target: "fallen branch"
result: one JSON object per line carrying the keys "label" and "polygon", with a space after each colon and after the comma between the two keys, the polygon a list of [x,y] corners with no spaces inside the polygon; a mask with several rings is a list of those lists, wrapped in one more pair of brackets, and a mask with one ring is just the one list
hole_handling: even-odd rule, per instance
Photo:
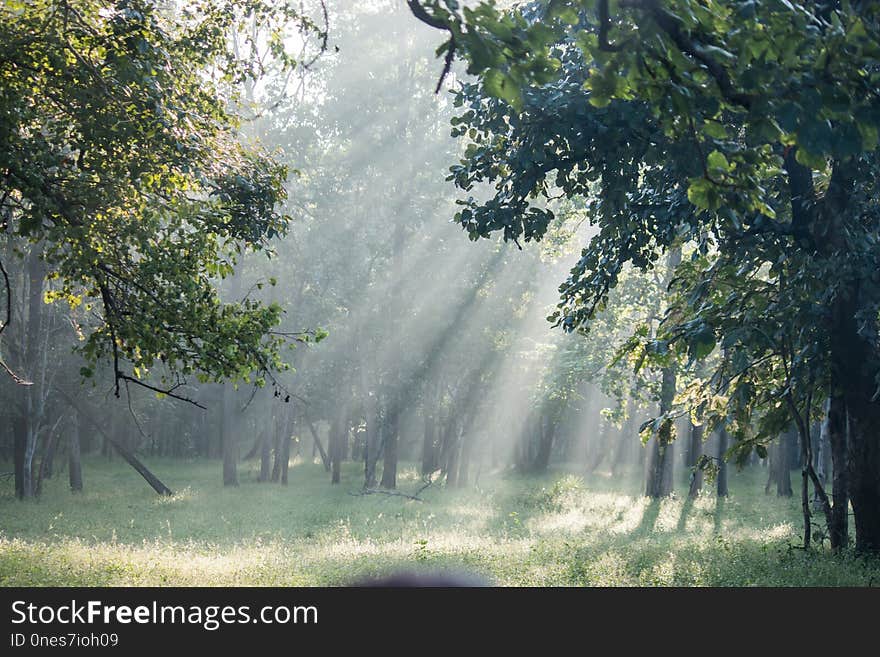
{"label": "fallen branch", "polygon": [[428,477],[420,488],[413,494],[405,493],[401,491],[377,488],[365,488],[358,492],[350,492],[350,495],[355,496],[362,496],[374,494],[380,494],[390,496],[402,497],[413,500],[423,502],[425,500],[419,496],[423,491],[433,484],[434,480]]}

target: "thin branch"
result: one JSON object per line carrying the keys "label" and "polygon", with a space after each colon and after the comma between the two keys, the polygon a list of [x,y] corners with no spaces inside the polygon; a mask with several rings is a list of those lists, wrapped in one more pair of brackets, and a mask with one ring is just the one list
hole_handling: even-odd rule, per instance
{"label": "thin branch", "polygon": [[609,5],[608,0],[601,0],[598,4],[599,32],[598,33],[598,44],[601,51],[608,52],[619,52],[628,45],[628,40],[618,44],[611,44],[608,40],[608,34],[611,27],[609,13]]}
{"label": "thin branch", "polygon": [[[118,381],[127,381],[161,394],[182,401],[186,402],[204,410],[208,410],[206,406],[190,398],[176,394],[170,389],[165,389],[154,386],[123,373],[117,370],[116,377]],[[179,387],[174,385],[174,388]]]}
{"label": "thin branch", "polygon": [[443,68],[435,89],[434,93],[438,94],[442,87],[444,81],[450,72],[457,47],[454,32],[448,23],[428,13],[418,0],[407,0],[407,4],[415,18],[433,28],[448,32],[449,38]]}
{"label": "thin branch", "polygon": [[362,496],[374,494],[378,494],[401,497],[418,501],[425,501],[419,495],[435,482],[430,476],[426,476],[423,485],[413,494],[405,493],[400,491],[374,488],[365,488],[359,492],[349,492],[353,496]]}

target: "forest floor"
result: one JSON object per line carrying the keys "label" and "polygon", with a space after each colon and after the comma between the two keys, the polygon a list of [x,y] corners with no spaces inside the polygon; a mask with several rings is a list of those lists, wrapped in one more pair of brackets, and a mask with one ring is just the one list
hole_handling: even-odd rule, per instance
{"label": "forest floor", "polygon": [[[357,495],[362,475],[360,464],[345,464],[342,484],[333,487],[320,464],[296,464],[291,468],[289,487],[256,482],[258,463],[241,466],[239,489],[222,488],[220,462],[148,459],[148,464],[177,494],[160,499],[135,472],[120,460],[91,459],[84,462],[85,492],[71,494],[63,471],[45,483],[42,499],[24,504],[13,499],[10,479],[0,483],[0,586],[70,585],[346,585],[398,569],[465,573],[495,585],[835,586],[880,584],[880,561],[829,553],[827,546],[807,552],[799,549],[801,526],[798,497],[783,499],[763,495],[764,469],[732,474],[730,498],[718,502],[710,490],[691,504],[684,499],[685,482],[680,481],[677,496],[657,503],[641,497],[638,478],[621,481],[597,474],[586,478],[558,470],[538,478],[505,473],[480,476],[476,486],[456,491],[433,485],[422,492],[423,502],[389,495]],[[415,467],[401,467],[399,490],[413,492],[421,486]]]}

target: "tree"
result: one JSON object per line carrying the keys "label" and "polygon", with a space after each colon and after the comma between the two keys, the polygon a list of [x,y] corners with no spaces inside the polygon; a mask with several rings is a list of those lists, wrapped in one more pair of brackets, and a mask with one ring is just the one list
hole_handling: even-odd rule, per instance
{"label": "tree", "polygon": [[[852,500],[858,550],[880,551],[880,402],[876,397],[880,360],[875,340],[880,294],[876,281],[877,227],[878,57],[880,53],[880,10],[874,2],[834,3],[643,1],[612,4],[604,0],[549,0],[501,11],[488,1],[461,10],[456,2],[408,2],[416,18],[448,34],[440,50],[449,65],[456,55],[467,60],[469,73],[479,76],[474,112],[462,115],[461,133],[477,130],[463,164],[453,170],[453,180],[464,189],[475,181],[491,181],[496,193],[487,201],[465,200],[457,219],[473,238],[500,231],[506,239],[541,239],[553,213],[531,199],[556,194],[594,198],[596,233],[562,290],[562,300],[554,321],[569,331],[589,323],[603,306],[626,264],[649,269],[664,252],[683,240],[699,247],[679,278],[681,303],[664,324],[663,344],[680,343],[691,362],[706,358],[720,341],[726,353],[705,383],[721,399],[690,398],[697,409],[716,408],[711,420],[734,438],[729,454],[743,455],[764,445],[794,420],[804,445],[821,400],[829,396],[849,421],[850,459],[840,460],[847,437],[833,421],[829,438],[836,472],[848,479],[835,490],[835,507]],[[498,158],[518,153],[517,167],[499,168]],[[804,476],[824,495],[810,462]],[[833,521],[845,516],[845,507],[825,514]]]}
{"label": "tree", "polygon": [[[192,376],[201,381],[247,380],[259,385],[277,381],[273,373],[284,368],[280,349],[285,342],[310,336],[276,332],[281,306],[250,301],[223,303],[215,282],[229,275],[242,253],[269,250],[270,240],[286,231],[289,218],[275,210],[285,196],[286,169],[257,148],[244,145],[237,136],[236,85],[259,74],[227,51],[227,36],[248,17],[271,26],[269,44],[284,62],[284,26],[297,19],[297,29],[316,29],[284,4],[195,2],[178,11],[148,0],[120,0],[114,3],[41,0],[3,4],[0,14],[0,229],[22,243],[30,241],[45,270],[31,282],[31,291],[40,289],[46,276],[45,300],[85,309],[77,349],[86,361],[79,373],[83,379],[93,378],[97,361],[110,360],[116,396],[131,383],[168,396],[191,401],[182,391]],[[28,437],[28,411],[16,436],[16,482],[21,495],[29,490],[25,467],[34,442]],[[6,365],[7,372],[22,384],[33,376],[33,359],[23,358],[17,371]],[[11,293],[7,269],[2,267],[9,311]],[[14,316],[7,312],[0,331],[7,329]]]}

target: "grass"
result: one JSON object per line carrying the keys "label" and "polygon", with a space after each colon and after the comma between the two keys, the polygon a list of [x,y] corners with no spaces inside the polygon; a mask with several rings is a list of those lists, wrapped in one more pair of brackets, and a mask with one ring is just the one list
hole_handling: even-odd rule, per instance
{"label": "grass", "polygon": [[[808,552],[798,549],[800,526],[798,500],[763,495],[763,471],[739,472],[731,480],[731,497],[719,503],[710,493],[689,504],[681,495],[655,503],[643,498],[637,478],[614,482],[604,476],[585,478],[561,471],[538,478],[508,474],[481,475],[478,487],[456,491],[433,486],[422,492],[423,502],[381,495],[355,496],[362,475],[358,464],[346,464],[341,485],[331,487],[321,465],[297,464],[291,469],[289,487],[257,483],[254,464],[242,465],[239,489],[222,488],[219,462],[152,460],[148,464],[177,494],[161,499],[125,463],[91,460],[84,463],[85,493],[69,493],[64,472],[47,482],[41,500],[23,503],[12,498],[12,481],[4,481],[0,490],[0,586],[133,585],[342,585],[398,569],[470,573],[496,585],[709,586],[860,586],[880,583],[880,562],[847,554],[831,555],[826,547]],[[420,483],[414,467],[401,467],[400,489],[414,491]]]}

